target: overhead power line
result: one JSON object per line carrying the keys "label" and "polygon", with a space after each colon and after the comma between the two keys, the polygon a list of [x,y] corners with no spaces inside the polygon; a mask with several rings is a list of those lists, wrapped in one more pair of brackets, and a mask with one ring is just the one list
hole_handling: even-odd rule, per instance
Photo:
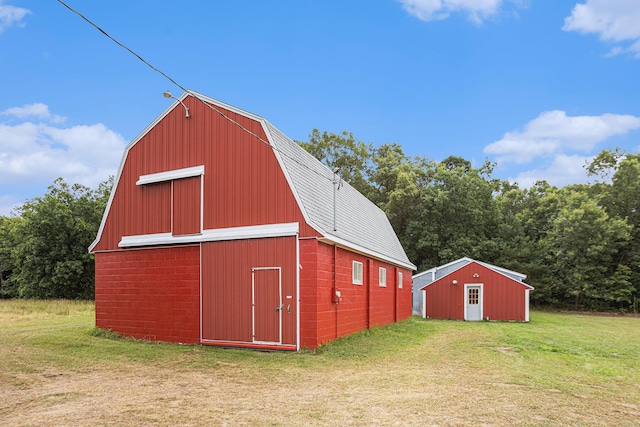
{"label": "overhead power line", "polygon": [[169,76],[151,64],[131,49],[113,37],[100,27],[86,17],[81,13],[76,10],[61,0],[56,0],[61,4],[84,20],[99,31],[104,35],[115,43],[122,48],[126,50],[137,58],[153,70],[160,74],[182,90],[187,91],[186,89]]}
{"label": "overhead power line", "polygon": [[230,117],[225,114],[214,106],[202,99],[195,93],[187,89],[161,70],[154,66],[137,53],[127,46],[116,39],[95,23],[78,11],[70,6],[62,0],[56,0],[62,5],[72,12],[77,15],[101,33],[119,46],[127,51],[153,70],[161,75],[173,84],[185,92],[188,93],[207,107],[211,109],[230,122],[237,126],[263,143],[269,146],[273,149],[277,151],[282,155],[287,157],[308,170],[325,179],[333,182],[333,179],[323,175],[317,171],[310,168],[271,144]]}

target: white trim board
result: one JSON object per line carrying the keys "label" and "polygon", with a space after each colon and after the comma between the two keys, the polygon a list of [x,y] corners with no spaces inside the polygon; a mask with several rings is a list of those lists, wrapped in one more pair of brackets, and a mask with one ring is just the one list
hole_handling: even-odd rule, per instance
{"label": "white trim board", "polygon": [[299,231],[299,223],[286,223],[239,227],[205,230],[200,234],[175,236],[170,233],[163,233],[128,236],[123,236],[118,246],[122,248],[141,246],[165,245],[233,240],[289,236],[297,235]]}
{"label": "white trim board", "polygon": [[416,266],[412,264],[407,264],[392,258],[350,242],[346,240],[330,234],[326,233],[325,232],[324,237],[319,238],[319,241],[330,244],[335,244],[340,247],[386,262],[393,265],[405,268],[415,272]]}
{"label": "white trim board", "polygon": [[191,167],[179,169],[144,175],[141,175],[135,185],[142,185],[154,183],[170,181],[172,180],[200,176],[204,175],[204,164],[199,166]]}

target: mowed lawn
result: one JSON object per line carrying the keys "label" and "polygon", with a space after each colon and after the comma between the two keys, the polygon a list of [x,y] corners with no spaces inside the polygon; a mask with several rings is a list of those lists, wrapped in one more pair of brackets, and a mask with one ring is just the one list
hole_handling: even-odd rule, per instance
{"label": "mowed lawn", "polygon": [[476,323],[414,319],[341,339],[314,352],[271,353],[187,345],[163,344],[110,337],[93,329],[94,316],[93,303],[60,301],[0,301],[0,425],[282,425],[301,426],[314,425],[359,426],[388,425],[581,426],[640,426],[640,318],[531,312],[531,323],[482,322]]}

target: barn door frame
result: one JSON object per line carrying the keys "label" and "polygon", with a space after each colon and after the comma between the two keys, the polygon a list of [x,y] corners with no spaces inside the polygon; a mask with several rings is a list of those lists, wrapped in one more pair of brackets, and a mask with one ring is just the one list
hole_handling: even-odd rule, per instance
{"label": "barn door frame", "polygon": [[[252,342],[256,343],[273,344],[282,344],[282,317],[284,305],[282,295],[282,267],[256,267],[252,268]],[[255,289],[256,283],[255,277],[257,271],[271,271],[269,270],[278,271],[278,303],[276,307],[266,307],[267,311],[271,309],[277,312],[278,333],[278,337],[277,341],[272,341],[256,340],[256,293]]]}
{"label": "barn door frame", "polygon": [[[464,285],[464,321],[479,321],[483,320],[484,316],[483,308],[484,304],[484,284],[480,283],[472,283]],[[469,319],[468,304],[469,306],[469,288],[479,288],[478,298],[479,312],[479,319]]]}

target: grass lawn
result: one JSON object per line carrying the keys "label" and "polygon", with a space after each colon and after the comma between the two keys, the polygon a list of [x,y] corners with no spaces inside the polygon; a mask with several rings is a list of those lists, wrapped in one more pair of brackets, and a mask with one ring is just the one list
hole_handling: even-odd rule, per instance
{"label": "grass lawn", "polygon": [[534,425],[640,426],[640,318],[531,312],[531,323],[465,322],[413,319],[341,339],[314,352],[272,353],[134,341],[95,334],[93,303],[54,301],[0,301],[0,425],[353,425],[469,425],[502,426]]}

